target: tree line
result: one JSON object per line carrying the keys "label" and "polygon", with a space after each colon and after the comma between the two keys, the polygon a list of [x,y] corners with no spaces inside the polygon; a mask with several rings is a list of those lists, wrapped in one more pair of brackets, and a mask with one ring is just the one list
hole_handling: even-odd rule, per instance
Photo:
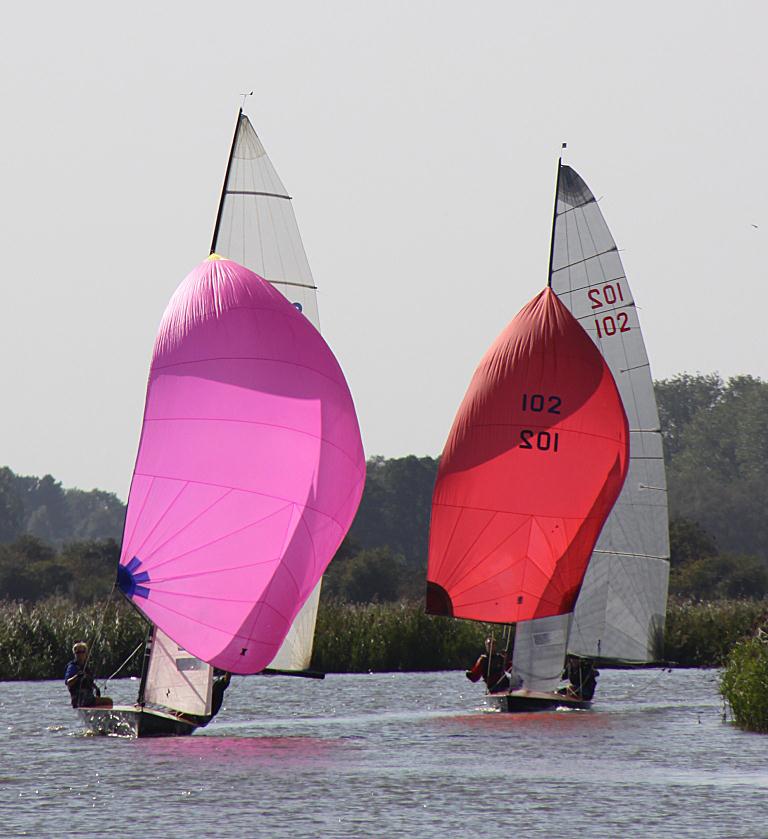
{"label": "tree line", "polygon": [[[715,374],[682,374],[656,383],[669,489],[672,566],[670,590],[673,595],[698,599],[761,598],[768,595],[768,463],[768,383],[747,375],[724,380]],[[0,597],[32,601],[59,594],[83,602],[108,593],[113,583],[124,516],[124,504],[112,493],[66,489],[50,475],[39,478],[15,475],[9,468],[0,468]],[[409,456],[400,458],[371,457],[367,463],[367,481],[358,514],[324,579],[323,598],[356,603],[422,599],[424,589],[431,499],[439,459]]]}

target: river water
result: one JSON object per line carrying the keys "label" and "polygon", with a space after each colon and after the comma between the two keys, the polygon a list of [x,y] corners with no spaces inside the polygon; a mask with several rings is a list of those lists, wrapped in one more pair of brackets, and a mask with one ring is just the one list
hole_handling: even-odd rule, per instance
{"label": "river water", "polygon": [[[0,830],[4,837],[30,836],[207,837],[430,837],[768,837],[768,737],[745,733],[723,722],[715,670],[641,671],[603,671],[594,710],[512,715],[489,711],[480,688],[467,682],[462,673],[341,675],[318,681],[259,677],[234,679],[219,717],[207,728],[188,738],[131,740],[84,735],[62,682],[3,683],[0,695]],[[126,680],[111,683],[110,694],[121,703],[134,700],[137,682]]]}

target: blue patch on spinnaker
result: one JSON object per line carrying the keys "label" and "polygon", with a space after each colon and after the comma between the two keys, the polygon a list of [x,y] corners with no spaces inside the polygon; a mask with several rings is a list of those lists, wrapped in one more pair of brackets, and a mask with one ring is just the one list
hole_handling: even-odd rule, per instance
{"label": "blue patch on spinnaker", "polygon": [[136,596],[148,598],[149,594],[149,588],[139,584],[150,581],[150,577],[147,571],[136,573],[142,563],[137,557],[133,557],[127,565],[119,564],[117,575],[117,586],[127,598],[132,598]]}

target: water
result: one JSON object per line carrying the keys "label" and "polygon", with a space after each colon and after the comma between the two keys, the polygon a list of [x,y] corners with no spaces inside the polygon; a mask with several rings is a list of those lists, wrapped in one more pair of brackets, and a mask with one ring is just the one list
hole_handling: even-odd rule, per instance
{"label": "water", "polygon": [[[768,837],[768,737],[744,733],[723,722],[715,671],[603,671],[594,710],[521,715],[498,714],[487,709],[480,688],[467,682],[461,673],[328,676],[324,682],[295,679],[235,678],[218,720],[190,738],[134,741],[83,735],[60,682],[3,683],[0,704],[0,829],[5,837],[111,836],[130,837],[292,837],[573,837]],[[113,682],[109,691],[120,703],[134,700],[136,681]]]}

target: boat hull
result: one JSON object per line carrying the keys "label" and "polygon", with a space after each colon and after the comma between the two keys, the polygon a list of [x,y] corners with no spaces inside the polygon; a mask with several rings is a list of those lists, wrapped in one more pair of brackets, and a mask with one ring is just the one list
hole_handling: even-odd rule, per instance
{"label": "boat hull", "polygon": [[497,706],[500,711],[506,713],[522,713],[527,712],[550,711],[561,709],[585,710],[591,708],[591,702],[562,694],[522,690],[507,693],[489,694],[487,699]]}
{"label": "boat hull", "polygon": [[157,709],[134,705],[128,706],[77,708],[78,715],[90,731],[96,734],[134,738],[141,737],[186,736],[192,734],[198,725],[178,715]]}

